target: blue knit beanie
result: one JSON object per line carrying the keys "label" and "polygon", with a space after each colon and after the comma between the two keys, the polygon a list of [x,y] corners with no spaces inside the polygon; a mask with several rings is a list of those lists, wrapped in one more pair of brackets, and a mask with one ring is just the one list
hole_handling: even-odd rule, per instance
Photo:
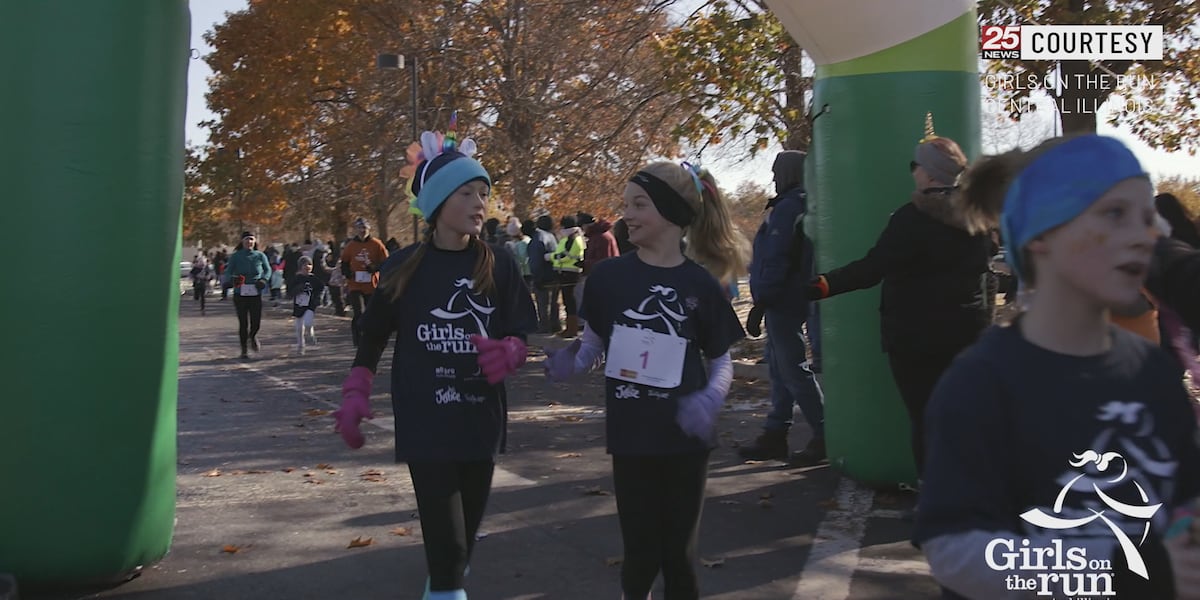
{"label": "blue knit beanie", "polygon": [[1128,179],[1148,176],[1133,153],[1118,139],[1093,134],[1070,139],[1046,151],[1024,168],[1007,189],[1001,217],[1001,234],[1007,248],[1010,262],[1019,277],[1025,266],[1021,264],[1021,252],[1026,245],[1040,235],[1072,220],[1118,183]]}

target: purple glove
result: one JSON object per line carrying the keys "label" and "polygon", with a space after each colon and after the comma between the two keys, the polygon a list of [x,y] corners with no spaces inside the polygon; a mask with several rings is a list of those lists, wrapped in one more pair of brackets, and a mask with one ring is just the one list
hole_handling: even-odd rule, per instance
{"label": "purple glove", "polygon": [[705,440],[711,439],[715,426],[716,417],[724,403],[723,395],[717,391],[706,387],[701,390],[685,395],[678,400],[678,406],[676,418],[677,423],[686,434]]}
{"label": "purple glove", "polygon": [[347,446],[353,449],[357,449],[363,446],[365,440],[359,428],[360,420],[373,418],[371,412],[369,402],[369,396],[374,375],[368,368],[360,366],[353,368],[343,384],[341,407],[332,414],[335,420],[335,431],[340,433]]}
{"label": "purple glove", "polygon": [[545,349],[546,359],[544,365],[545,376],[549,380],[555,382],[565,382],[575,374],[575,361],[582,344],[581,339],[577,339],[567,346],[556,350]]}
{"label": "purple glove", "polygon": [[495,340],[477,335],[473,335],[468,340],[479,349],[477,361],[489,383],[493,385],[500,383],[526,362],[527,348],[524,342],[518,338],[510,336],[500,340]]}

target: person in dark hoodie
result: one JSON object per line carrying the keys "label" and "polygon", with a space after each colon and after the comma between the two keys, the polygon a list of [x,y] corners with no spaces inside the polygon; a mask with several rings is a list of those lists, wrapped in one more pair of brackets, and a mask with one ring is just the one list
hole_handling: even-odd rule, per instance
{"label": "person in dark hoodie", "polygon": [[766,206],[764,220],[754,238],[750,275],[750,287],[755,307],[746,327],[756,329],[755,316],[765,313],[767,332],[766,356],[770,375],[772,408],[767,417],[762,434],[750,445],[739,449],[740,457],[749,460],[789,459],[787,435],[793,421],[794,407],[799,406],[812,431],[812,437],[804,449],[792,458],[799,464],[815,464],[825,459],[824,417],[823,394],[806,359],[806,342],[802,331],[808,312],[807,285],[813,273],[813,251],[811,241],[804,235],[803,220],[807,212],[807,200],[803,178],[805,152],[785,151],[778,154],[772,168],[777,195]]}
{"label": "person in dark hoodie", "polygon": [[536,228],[530,236],[531,240],[527,249],[529,268],[531,275],[538,316],[538,333],[555,334],[561,330],[561,325],[557,295],[558,277],[552,261],[545,258],[546,254],[552,253],[557,246],[557,238],[552,232],[554,225],[553,219],[548,215],[542,215],[536,221]]}
{"label": "person in dark hoodie", "polygon": [[882,284],[880,311],[882,347],[888,356],[891,373],[910,417],[912,449],[919,476],[923,468],[925,451],[924,412],[935,384],[957,354],[972,343],[992,323],[995,283],[988,264],[997,249],[989,233],[969,234],[966,221],[953,204],[958,179],[968,162],[956,141],[933,134],[931,125],[915,149],[910,168],[915,185],[910,201],[895,211],[875,244],[864,257],[820,276],[811,285],[810,298],[821,299]]}

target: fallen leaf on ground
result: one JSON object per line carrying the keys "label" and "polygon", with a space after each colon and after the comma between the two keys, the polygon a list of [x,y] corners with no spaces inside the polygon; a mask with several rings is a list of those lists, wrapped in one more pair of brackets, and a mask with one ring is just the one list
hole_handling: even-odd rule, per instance
{"label": "fallen leaf on ground", "polygon": [[569,453],[558,454],[555,458],[563,459],[564,458],[577,458],[581,457],[581,454],[576,452],[567,452]]}
{"label": "fallen leaf on ground", "polygon": [[407,536],[410,534],[410,530],[405,527],[396,527],[389,532],[393,535],[400,536]]}
{"label": "fallen leaf on ground", "polygon": [[348,549],[353,548],[364,547],[372,545],[374,539],[369,537],[367,538],[357,537],[351,541],[347,547]]}
{"label": "fallen leaf on ground", "polygon": [[217,477],[222,474],[219,468],[215,468],[203,474],[204,477]]}
{"label": "fallen leaf on ground", "polygon": [[701,558],[701,562],[702,566],[709,568],[718,568],[724,566],[725,562],[725,558],[707,559]]}
{"label": "fallen leaf on ground", "polygon": [[281,468],[282,472],[289,473],[295,471],[295,468],[291,467],[287,467],[282,469]]}
{"label": "fallen leaf on ground", "polygon": [[325,469],[333,469],[332,465],[324,463],[321,463],[316,465],[316,469],[322,470]]}
{"label": "fallen leaf on ground", "polygon": [[827,510],[837,510],[839,507],[838,503],[836,499],[828,499],[818,503],[818,505]]}
{"label": "fallen leaf on ground", "polygon": [[339,472],[333,469],[327,469],[326,468],[325,473],[329,475],[337,475],[338,473]]}
{"label": "fallen leaf on ground", "polygon": [[770,500],[766,499],[761,499],[758,503],[761,508],[768,509],[773,508],[773,504]]}
{"label": "fallen leaf on ground", "polygon": [[617,566],[622,564],[623,560],[622,555],[617,557],[610,557],[605,560],[605,565],[609,567]]}
{"label": "fallen leaf on ground", "polygon": [[222,549],[222,553],[229,553],[231,554],[239,552],[241,549],[241,547],[236,545],[225,545]]}
{"label": "fallen leaf on ground", "polygon": [[764,499],[764,500],[773,498],[773,492],[768,491],[760,495],[760,499]]}
{"label": "fallen leaf on ground", "polygon": [[598,487],[593,487],[589,488],[585,488],[584,495],[597,496],[605,496],[610,495],[609,492]]}
{"label": "fallen leaf on ground", "polygon": [[313,417],[317,417],[326,415],[330,413],[331,411],[325,409],[315,408],[306,410],[303,414],[306,416]]}
{"label": "fallen leaf on ground", "polygon": [[368,470],[360,474],[361,480],[369,482],[382,482],[386,480],[385,476],[381,471],[375,470]]}
{"label": "fallen leaf on ground", "polygon": [[575,415],[566,415],[558,417],[559,420],[570,422],[579,422],[583,420],[582,417]]}

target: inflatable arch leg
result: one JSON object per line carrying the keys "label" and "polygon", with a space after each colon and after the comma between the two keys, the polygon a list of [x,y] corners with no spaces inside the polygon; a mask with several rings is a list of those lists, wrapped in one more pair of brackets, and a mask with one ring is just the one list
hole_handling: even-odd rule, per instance
{"label": "inflatable arch leg", "polygon": [[[909,170],[913,149],[923,136],[926,113],[932,113],[937,134],[956,139],[970,159],[979,155],[980,97],[977,67],[978,32],[974,4],[972,0],[947,0],[923,2],[879,2],[875,0],[767,0],[771,10],[817,63],[813,102],[815,118],[808,170],[811,216],[806,223],[816,243],[818,269],[826,271],[863,256],[881,232],[891,213],[907,200],[913,186]],[[832,463],[854,478],[875,486],[915,481],[906,414],[880,348],[878,308],[879,290],[874,288],[821,302],[823,361],[828,449]]]}
{"label": "inflatable arch leg", "polygon": [[0,79],[7,83],[0,118],[0,157],[11,258],[8,293],[0,294],[7,350],[0,377],[5,387],[0,407],[0,571],[14,574],[22,584],[74,584],[108,580],[162,557],[169,548],[174,520],[180,228],[184,156],[184,130],[190,22],[187,0],[0,0]]}

